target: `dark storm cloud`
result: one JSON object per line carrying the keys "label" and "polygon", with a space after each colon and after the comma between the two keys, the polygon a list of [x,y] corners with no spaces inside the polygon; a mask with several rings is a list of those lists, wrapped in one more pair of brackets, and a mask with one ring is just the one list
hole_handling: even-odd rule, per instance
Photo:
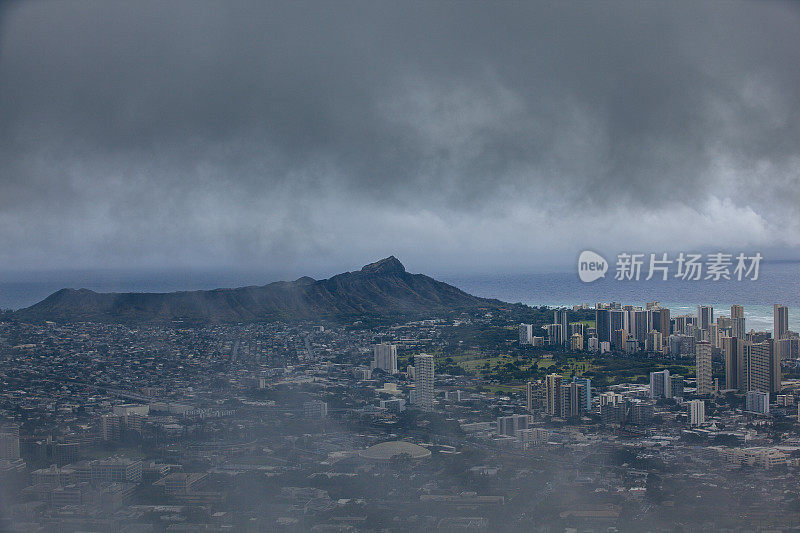
{"label": "dark storm cloud", "polygon": [[402,3],[86,2],[18,2],[5,6],[0,24],[0,236],[7,244],[0,257],[11,266],[209,265],[306,262],[309,256],[334,263],[397,252],[422,264],[527,262],[533,257],[514,248],[523,234],[534,247],[567,258],[592,241],[579,233],[602,227],[604,246],[796,246],[800,240],[797,211],[800,159],[800,31],[800,11],[792,3]]}

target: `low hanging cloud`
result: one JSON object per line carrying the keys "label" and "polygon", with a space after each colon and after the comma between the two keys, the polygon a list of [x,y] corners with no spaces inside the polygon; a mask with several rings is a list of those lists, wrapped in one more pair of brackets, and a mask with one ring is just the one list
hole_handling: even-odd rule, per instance
{"label": "low hanging cloud", "polygon": [[235,267],[334,271],[394,253],[415,269],[521,268],[572,261],[580,250],[762,249],[791,258],[800,246],[800,71],[800,8],[794,3],[583,3],[579,4],[319,2],[67,2],[6,3],[0,11],[0,262],[1,268]]}

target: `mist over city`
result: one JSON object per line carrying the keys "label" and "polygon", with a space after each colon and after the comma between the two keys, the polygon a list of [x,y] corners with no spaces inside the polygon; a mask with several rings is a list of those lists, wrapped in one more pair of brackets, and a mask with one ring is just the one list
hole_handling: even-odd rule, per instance
{"label": "mist over city", "polygon": [[30,0],[0,2],[0,532],[341,532],[470,531],[618,532],[795,531],[800,525],[800,4],[794,2],[694,2],[205,1]]}

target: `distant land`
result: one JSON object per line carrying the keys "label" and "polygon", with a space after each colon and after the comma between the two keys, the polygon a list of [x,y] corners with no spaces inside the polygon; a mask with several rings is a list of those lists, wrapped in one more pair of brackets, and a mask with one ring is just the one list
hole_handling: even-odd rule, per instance
{"label": "distant land", "polygon": [[453,286],[425,275],[408,273],[398,259],[392,256],[364,266],[360,271],[342,273],[325,280],[302,277],[292,282],[276,282],[261,286],[162,293],[133,292],[127,293],[100,293],[85,289],[61,289],[40,302],[14,313],[19,320],[67,322],[82,321],[105,322],[169,322],[176,321],[222,323],[269,321],[327,320],[340,321],[369,317],[382,318],[424,315],[517,307],[497,300],[473,296]]}

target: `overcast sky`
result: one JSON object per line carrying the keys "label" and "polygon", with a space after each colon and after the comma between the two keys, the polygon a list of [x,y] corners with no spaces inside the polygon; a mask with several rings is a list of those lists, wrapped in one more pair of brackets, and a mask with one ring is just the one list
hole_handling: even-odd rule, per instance
{"label": "overcast sky", "polygon": [[575,260],[579,251],[762,250],[773,256],[797,257],[800,235],[800,3],[604,2],[247,2],[101,1],[6,2],[0,10],[0,269],[123,268],[240,268],[308,272],[345,270],[393,253],[412,270],[519,270]]}

